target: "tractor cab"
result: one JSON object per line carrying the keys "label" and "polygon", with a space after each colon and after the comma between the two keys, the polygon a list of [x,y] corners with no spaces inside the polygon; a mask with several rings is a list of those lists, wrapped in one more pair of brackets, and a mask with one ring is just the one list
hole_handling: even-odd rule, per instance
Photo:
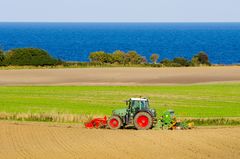
{"label": "tractor cab", "polygon": [[133,114],[138,111],[143,110],[147,110],[149,107],[149,103],[148,99],[144,98],[130,98],[127,102],[128,107],[129,111],[133,113]]}

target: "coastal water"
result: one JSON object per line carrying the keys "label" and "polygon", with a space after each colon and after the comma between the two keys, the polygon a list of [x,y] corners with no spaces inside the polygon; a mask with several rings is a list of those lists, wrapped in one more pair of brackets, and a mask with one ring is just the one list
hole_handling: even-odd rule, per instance
{"label": "coastal water", "polygon": [[175,57],[184,57],[189,59],[195,54],[201,51],[207,52],[212,63],[225,64],[233,64],[240,63],[240,23],[0,23],[0,48],[7,50],[14,48],[31,47],[35,47],[45,49],[54,57],[69,61],[88,61],[89,52],[100,51],[112,52],[116,50],[122,50],[124,51],[135,50],[143,56],[149,59],[149,56],[153,53],[157,53],[160,55],[160,59],[167,58],[171,59]]}

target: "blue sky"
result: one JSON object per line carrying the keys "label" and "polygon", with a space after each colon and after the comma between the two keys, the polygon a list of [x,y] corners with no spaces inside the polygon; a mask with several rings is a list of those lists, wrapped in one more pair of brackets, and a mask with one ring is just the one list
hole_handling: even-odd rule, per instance
{"label": "blue sky", "polygon": [[240,0],[0,0],[0,21],[4,21],[11,22],[9,21],[42,22],[240,22]]}

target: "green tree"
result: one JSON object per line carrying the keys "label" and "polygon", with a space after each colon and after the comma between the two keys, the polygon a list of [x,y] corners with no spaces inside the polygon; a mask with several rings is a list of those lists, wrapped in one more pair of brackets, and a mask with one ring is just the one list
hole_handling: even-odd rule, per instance
{"label": "green tree", "polygon": [[4,61],[5,57],[4,52],[3,50],[0,50],[0,66],[3,66],[4,65]]}
{"label": "green tree", "polygon": [[6,65],[20,65],[18,66],[29,65],[39,66],[50,65],[56,65],[60,63],[60,61],[56,59],[55,59],[48,54],[49,53],[45,51],[37,48],[21,48],[17,49],[13,49],[9,51],[6,53],[4,61]]}
{"label": "green tree", "polygon": [[159,58],[159,55],[154,53],[154,54],[151,55],[150,58],[152,62],[152,63],[156,64]]}
{"label": "green tree", "polygon": [[90,53],[89,58],[91,62],[101,63],[102,64],[106,62],[107,60],[106,53],[103,51],[96,51],[98,52],[94,52]]}
{"label": "green tree", "polygon": [[202,51],[198,53],[199,54],[194,55],[193,59],[192,57],[192,62],[194,66],[205,65],[211,65],[211,64],[208,57],[207,53],[206,53]]}
{"label": "green tree", "polygon": [[200,63],[197,57],[193,57],[191,61],[192,65],[195,66],[199,66],[200,64]]}
{"label": "green tree", "polygon": [[114,60],[112,55],[104,52],[105,51],[96,51],[98,52],[94,52],[90,53],[89,58],[91,62],[103,64],[106,63],[114,63]]}
{"label": "green tree", "polygon": [[142,62],[140,63],[144,64],[147,64],[148,62],[146,57],[144,55],[142,58]]}
{"label": "green tree", "polygon": [[114,63],[123,64],[124,64],[126,54],[122,51],[118,50],[116,51],[112,54],[112,55]]}
{"label": "green tree", "polygon": [[125,59],[125,63],[132,64],[139,64],[144,63],[144,58],[135,51],[129,51],[126,55]]}
{"label": "green tree", "polygon": [[105,55],[106,59],[105,63],[110,63],[110,64],[114,63],[114,59],[112,55],[113,54],[108,54],[106,53]]}

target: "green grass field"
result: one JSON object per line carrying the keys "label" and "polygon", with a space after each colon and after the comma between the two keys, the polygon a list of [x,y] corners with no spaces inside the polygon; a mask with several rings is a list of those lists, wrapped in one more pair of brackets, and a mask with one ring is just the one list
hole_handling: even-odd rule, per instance
{"label": "green grass field", "polygon": [[7,87],[0,87],[0,112],[5,112],[9,113],[13,112],[32,113],[62,113],[79,114],[110,115],[113,109],[125,107],[125,100],[131,97],[137,97],[141,96],[150,98],[151,107],[155,108],[159,114],[168,109],[174,109],[178,116],[187,117],[240,117],[240,83],[236,83],[234,84],[218,84],[198,85],[176,86],[29,86]]}

